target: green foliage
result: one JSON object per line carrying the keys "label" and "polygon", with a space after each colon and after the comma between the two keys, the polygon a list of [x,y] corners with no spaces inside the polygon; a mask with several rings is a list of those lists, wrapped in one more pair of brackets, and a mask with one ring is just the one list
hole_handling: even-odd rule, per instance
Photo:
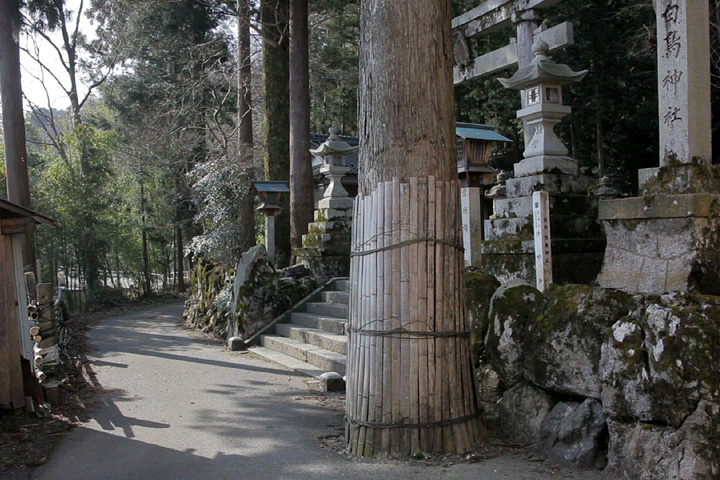
{"label": "green foliage", "polygon": [[231,157],[218,157],[197,165],[188,175],[193,187],[198,213],[195,220],[203,225],[203,233],[194,237],[188,249],[196,255],[208,258],[228,258],[236,261],[242,253],[240,249],[244,236],[248,234],[238,222],[242,202],[248,198],[251,172],[240,162],[236,161]]}
{"label": "green foliage", "polygon": [[359,0],[311,0],[309,5],[310,13],[310,39],[311,113],[311,131],[316,132],[327,132],[331,126],[337,126],[343,135],[357,135],[358,57],[359,31]]}

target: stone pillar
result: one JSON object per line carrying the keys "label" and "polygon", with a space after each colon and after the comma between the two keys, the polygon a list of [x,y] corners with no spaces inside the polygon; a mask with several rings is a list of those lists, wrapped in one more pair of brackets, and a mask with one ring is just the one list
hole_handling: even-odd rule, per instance
{"label": "stone pillar", "polygon": [[644,169],[639,172],[640,197],[600,201],[599,216],[606,228],[608,243],[603,266],[598,282],[604,287],[615,288],[634,293],[662,293],[672,291],[692,291],[705,294],[720,295],[720,171],[711,165],[709,33],[709,4],[703,0],[656,0],[658,51],[658,78],[660,145],[660,168]]}
{"label": "stone pillar", "polygon": [[[534,39],[535,31],[540,27],[540,13],[538,10],[530,9],[516,12],[512,14],[512,19],[513,23],[516,28],[517,40],[517,49],[518,67],[521,69],[529,65],[532,61],[534,57],[532,47],[534,43]],[[529,125],[523,118],[524,142],[527,147],[533,134],[533,126]]]}
{"label": "stone pillar", "polygon": [[711,110],[710,101],[711,85],[709,51],[709,11],[708,2],[704,0],[656,0],[657,27],[660,143],[660,167],[675,163],[696,163],[709,165],[711,161]]}
{"label": "stone pillar", "polygon": [[481,267],[481,261],[482,225],[483,221],[481,199],[481,189],[478,187],[463,187],[461,190],[461,206],[463,235],[464,257],[466,267],[470,266]]}
{"label": "stone pillar", "polygon": [[357,147],[351,147],[337,135],[337,129],[332,129],[328,140],[310,152],[322,161],[321,172],[329,182],[314,214],[314,222],[309,224],[308,234],[303,235],[303,247],[295,250],[297,261],[306,265],[320,282],[336,277],[344,277],[349,275],[350,255],[350,230],[352,219],[353,199],[349,197],[342,183],[342,179],[351,169],[345,165],[345,156],[357,149]]}

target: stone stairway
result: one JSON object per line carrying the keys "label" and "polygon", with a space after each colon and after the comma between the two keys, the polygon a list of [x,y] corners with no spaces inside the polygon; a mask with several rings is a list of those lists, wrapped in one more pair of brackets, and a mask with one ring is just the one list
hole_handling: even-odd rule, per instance
{"label": "stone stairway", "polygon": [[325,372],[336,372],[343,376],[346,372],[348,306],[349,299],[348,279],[333,279],[326,290],[320,292],[291,314],[288,323],[277,323],[274,328],[274,333],[261,335],[259,342],[260,346],[251,348],[252,352],[297,371],[317,378]]}

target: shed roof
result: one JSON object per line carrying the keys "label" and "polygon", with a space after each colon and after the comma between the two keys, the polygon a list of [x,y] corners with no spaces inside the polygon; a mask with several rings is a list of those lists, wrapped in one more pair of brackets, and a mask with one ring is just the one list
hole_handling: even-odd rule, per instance
{"label": "shed roof", "polygon": [[0,218],[33,218],[36,223],[48,225],[55,228],[57,226],[54,220],[44,215],[27,208],[26,208],[0,197]]}
{"label": "shed roof", "polygon": [[495,131],[495,127],[490,125],[480,124],[464,123],[458,122],[456,125],[456,135],[461,138],[468,139],[503,142],[511,142],[513,141],[496,132]]}
{"label": "shed roof", "polygon": [[256,194],[259,192],[275,192],[282,193],[290,191],[286,181],[256,181],[252,182],[252,186],[250,192],[252,194]]}

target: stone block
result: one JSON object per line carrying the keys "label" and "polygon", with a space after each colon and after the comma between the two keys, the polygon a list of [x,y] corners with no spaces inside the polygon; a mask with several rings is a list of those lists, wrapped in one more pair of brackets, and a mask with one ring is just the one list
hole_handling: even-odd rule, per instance
{"label": "stone block", "polygon": [[601,378],[599,368],[601,349],[607,331],[618,319],[627,314],[632,304],[632,297],[622,292],[579,285],[567,285],[552,289],[546,297],[546,306],[541,315],[527,327],[523,341],[525,378],[539,387],[556,393],[601,399]]}
{"label": "stone block", "polygon": [[631,315],[616,322],[602,348],[600,367],[602,382],[602,401],[606,415],[619,420],[648,422],[679,428],[703,398],[712,401],[720,401],[720,381],[714,373],[720,368],[720,361],[713,354],[720,349],[720,332],[716,322],[720,312],[720,300],[714,297],[698,297],[681,294],[668,294],[661,297],[650,297],[648,302],[633,310]]}
{"label": "stone block", "polygon": [[488,318],[489,327],[485,341],[485,351],[487,361],[499,375],[505,385],[509,387],[514,385],[523,379],[523,343],[524,333],[529,324],[533,322],[541,307],[542,294],[534,287],[526,284],[520,285],[516,283],[500,287],[493,296],[490,303],[490,310]]}
{"label": "stone block", "polygon": [[578,171],[577,162],[569,157],[543,155],[524,159],[514,165],[514,172],[516,178],[546,173],[553,174],[577,175]]}
{"label": "stone block", "polygon": [[588,189],[592,183],[589,177],[571,175],[553,174],[541,174],[518,178],[508,180],[506,185],[508,198],[512,198],[530,196],[536,191],[545,191],[552,195],[557,194],[570,194],[587,193]]}
{"label": "stone block", "polygon": [[610,470],[626,478],[641,480],[706,480],[717,479],[720,475],[720,430],[718,422],[720,415],[720,405],[712,402],[701,401],[679,429],[645,423],[626,423],[614,420],[608,420],[609,433],[610,437],[608,458]]}
{"label": "stone block", "polygon": [[247,346],[242,338],[238,337],[230,337],[227,341],[228,350],[233,351],[243,351],[247,349]]}
{"label": "stone block", "polygon": [[538,442],[542,437],[542,423],[553,407],[555,403],[551,396],[527,383],[519,383],[504,393],[497,405],[498,416],[503,419],[502,428],[498,433],[502,438],[512,442],[523,444]]}
{"label": "stone block", "polygon": [[553,461],[573,464],[581,468],[590,469],[604,469],[607,463],[605,430],[606,431],[606,419],[602,411],[602,405],[595,399],[586,399],[582,403],[572,402],[561,402],[555,405],[551,412],[545,418],[541,427],[541,438],[538,448]]}
{"label": "stone block", "polygon": [[720,195],[708,194],[686,194],[682,195],[662,195],[621,199],[612,199],[600,200],[598,208],[598,216],[600,220],[616,220],[662,218],[676,218],[720,216]]}
{"label": "stone block", "polygon": [[341,392],[345,391],[346,385],[345,380],[343,376],[336,372],[327,372],[322,374],[319,378],[322,391],[327,392]]}
{"label": "stone block", "polygon": [[658,195],[671,195],[701,193],[711,193],[720,191],[720,169],[716,166],[712,166],[697,164],[676,164],[660,168],[644,169],[639,171],[639,191],[641,196]]}
{"label": "stone block", "polygon": [[[607,250],[598,282],[604,287],[621,289],[636,293],[662,293],[670,291],[694,291],[699,293],[715,295],[720,293],[720,216],[708,217],[676,217],[609,219],[603,221],[608,240]],[[700,197],[695,194],[682,197]]]}

